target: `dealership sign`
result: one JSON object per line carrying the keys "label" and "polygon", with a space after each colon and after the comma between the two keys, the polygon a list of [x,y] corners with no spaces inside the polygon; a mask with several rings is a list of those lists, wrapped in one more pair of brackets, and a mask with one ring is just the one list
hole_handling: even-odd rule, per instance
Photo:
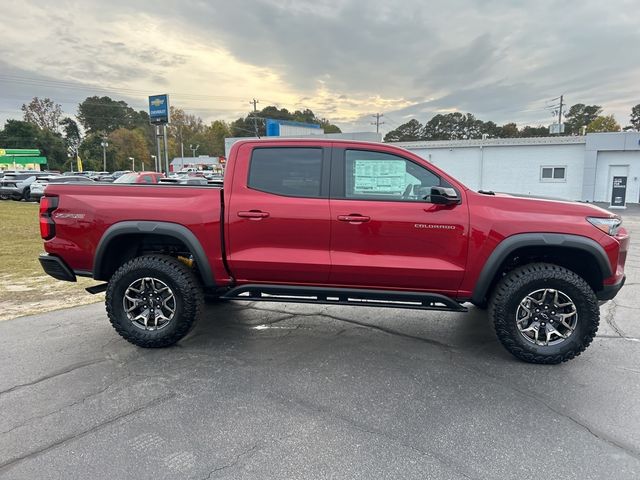
{"label": "dealership sign", "polygon": [[169,98],[167,94],[163,94],[161,95],[155,95],[149,96],[149,112],[150,122],[153,124],[166,124],[170,122],[170,117]]}

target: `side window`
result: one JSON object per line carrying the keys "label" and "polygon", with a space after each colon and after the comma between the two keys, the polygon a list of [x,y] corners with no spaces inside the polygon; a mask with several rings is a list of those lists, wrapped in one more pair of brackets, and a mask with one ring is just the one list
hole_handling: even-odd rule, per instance
{"label": "side window", "polygon": [[153,178],[151,175],[144,175],[143,178],[143,183],[145,183],[149,184],[154,183]]}
{"label": "side window", "polygon": [[305,197],[320,197],[322,172],[322,149],[318,148],[257,148],[252,153],[249,171],[248,187],[254,189],[269,193],[288,196]]}
{"label": "side window", "polygon": [[360,199],[414,201],[425,200],[430,193],[432,187],[441,185],[441,178],[418,164],[394,155],[378,152],[355,150],[347,150],[345,156],[345,198]]}
{"label": "side window", "polygon": [[541,166],[541,171],[540,182],[566,182],[566,166]]}

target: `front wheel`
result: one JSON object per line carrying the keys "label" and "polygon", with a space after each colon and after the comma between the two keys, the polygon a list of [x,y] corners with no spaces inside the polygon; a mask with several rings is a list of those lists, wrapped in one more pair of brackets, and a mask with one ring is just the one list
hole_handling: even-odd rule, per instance
{"label": "front wheel", "polygon": [[203,291],[193,271],[181,262],[171,256],[159,255],[145,255],[131,260],[120,267],[110,279],[106,293],[106,306],[109,319],[116,331],[129,342],[144,348],[165,347],[175,344],[186,335],[194,326],[202,309],[203,299]]}
{"label": "front wheel", "polygon": [[557,364],[573,358],[583,352],[592,341],[597,331],[599,323],[599,310],[597,298],[591,287],[577,274],[567,269],[556,265],[543,263],[535,263],[520,267],[508,273],[498,284],[491,299],[490,306],[490,314],[493,318],[497,336],[505,348],[516,357],[527,362],[543,364]]}

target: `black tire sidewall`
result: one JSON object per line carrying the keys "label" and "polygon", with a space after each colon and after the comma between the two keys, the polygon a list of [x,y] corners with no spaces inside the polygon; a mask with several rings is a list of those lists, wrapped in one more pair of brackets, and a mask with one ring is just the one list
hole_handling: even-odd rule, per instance
{"label": "black tire sidewall", "polygon": [[[189,332],[195,322],[198,311],[198,292],[190,285],[188,275],[194,275],[175,259],[168,257],[147,256],[138,258],[122,266],[113,276],[109,283],[106,298],[107,308],[111,322],[116,330],[127,340],[137,345],[145,347],[162,347],[171,345],[175,343]],[[124,309],[123,303],[124,293],[131,283],[143,277],[153,277],[167,284],[172,291],[176,301],[176,310],[173,318],[167,326],[158,330],[144,330],[134,325],[128,317]]]}
{"label": "black tire sidewall", "polygon": [[[512,354],[526,361],[537,363],[559,363],[580,354],[591,342],[598,328],[599,318],[599,310],[597,300],[591,288],[576,274],[560,267],[536,266],[527,270],[519,281],[509,284],[508,279],[504,285],[499,286],[501,299],[493,302],[491,312],[494,318],[496,331],[501,342]],[[577,309],[578,319],[575,329],[567,340],[554,345],[542,346],[526,340],[518,328],[516,321],[516,313],[521,301],[529,294],[538,289],[558,289],[569,297]]]}
{"label": "black tire sidewall", "polygon": [[[569,350],[573,350],[580,347],[582,343],[585,331],[588,328],[589,318],[591,314],[589,307],[582,293],[572,285],[563,281],[555,279],[549,280],[541,280],[535,281],[517,290],[513,296],[506,303],[505,308],[507,317],[511,316],[512,322],[509,322],[514,332],[514,338],[520,345],[524,349],[529,350],[538,355],[562,355]],[[525,296],[534,291],[545,288],[549,288],[556,289],[568,295],[573,302],[578,313],[578,319],[575,329],[569,337],[564,341],[554,345],[544,346],[539,346],[525,339],[518,329],[516,321],[516,314],[518,306]]]}

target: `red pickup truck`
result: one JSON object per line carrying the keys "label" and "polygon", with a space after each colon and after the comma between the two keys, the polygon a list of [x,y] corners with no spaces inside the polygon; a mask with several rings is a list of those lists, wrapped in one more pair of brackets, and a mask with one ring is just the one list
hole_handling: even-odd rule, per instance
{"label": "red pickup truck", "polygon": [[40,226],[47,254],[39,256],[44,270],[56,279],[71,281],[82,275],[106,282],[88,289],[92,293],[105,290],[108,318],[121,336],[141,347],[164,347],[174,344],[187,334],[199,316],[205,294],[220,300],[271,301],[458,311],[466,311],[465,301],[489,310],[500,342],[516,357],[533,363],[559,363],[577,356],[591,343],[599,324],[599,303],[613,298],[625,282],[624,265],[630,240],[618,216],[592,205],[472,191],[421,157],[392,145],[346,141],[277,139],[240,141],[232,148],[223,185],[48,185],[40,207]]}

